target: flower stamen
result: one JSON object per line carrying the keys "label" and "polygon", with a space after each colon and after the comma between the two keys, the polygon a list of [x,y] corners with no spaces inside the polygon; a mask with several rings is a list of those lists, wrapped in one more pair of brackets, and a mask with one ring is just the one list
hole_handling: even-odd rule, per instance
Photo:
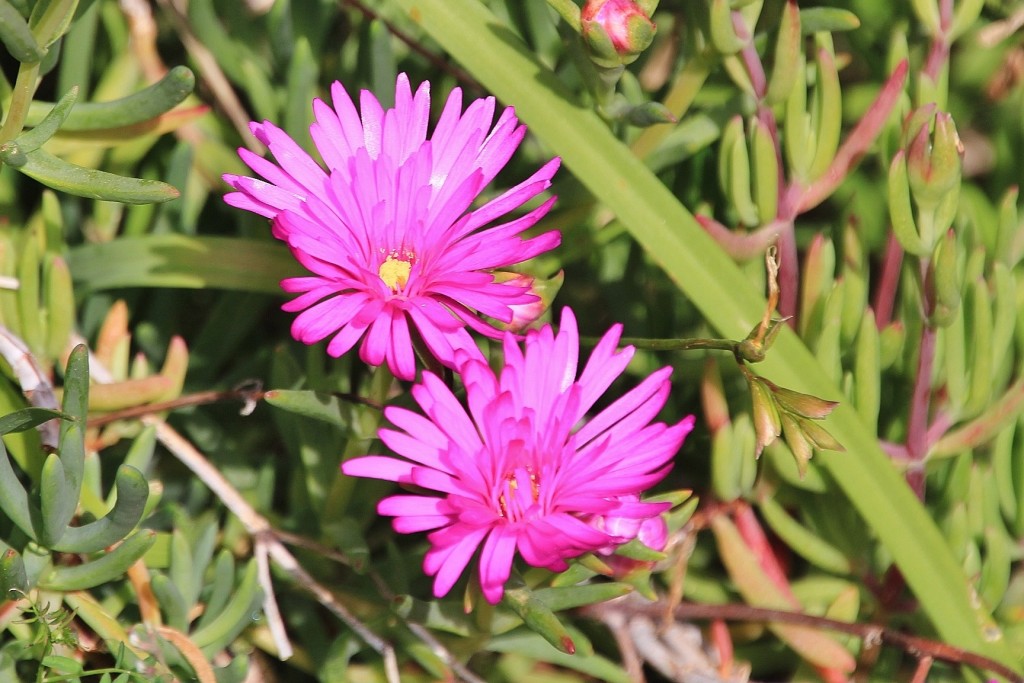
{"label": "flower stamen", "polygon": [[[540,486],[539,477],[530,467],[525,468],[518,468],[506,474],[504,478],[505,483],[504,490],[498,497],[499,515],[514,521],[523,518],[530,508],[537,504],[539,498]],[[519,492],[520,486],[529,481],[529,498],[525,491]]]}
{"label": "flower stamen", "polygon": [[407,284],[411,270],[412,264],[414,259],[411,255],[407,256],[399,256],[396,252],[392,252],[380,266],[378,270],[378,274],[381,279],[393,292],[397,292]]}

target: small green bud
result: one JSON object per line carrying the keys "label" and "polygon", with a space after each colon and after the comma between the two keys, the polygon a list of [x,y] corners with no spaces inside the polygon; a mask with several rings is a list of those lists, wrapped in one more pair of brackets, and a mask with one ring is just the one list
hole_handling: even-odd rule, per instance
{"label": "small green bud", "polygon": [[748,376],[747,378],[751,394],[753,418],[756,436],[756,444],[755,457],[759,457],[764,448],[772,444],[782,432],[782,425],[779,411],[771,391],[759,378]]}
{"label": "small green bud", "polygon": [[637,127],[646,127],[658,124],[675,123],[679,121],[666,106],[660,102],[647,102],[643,104],[629,108],[625,116],[625,120],[630,124]]}

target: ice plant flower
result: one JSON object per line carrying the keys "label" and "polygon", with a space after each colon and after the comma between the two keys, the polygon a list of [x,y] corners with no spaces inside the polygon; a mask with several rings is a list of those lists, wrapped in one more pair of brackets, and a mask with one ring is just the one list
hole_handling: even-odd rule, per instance
{"label": "ice plant flower", "polygon": [[[423,570],[434,578],[434,596],[446,596],[479,548],[479,576],[484,597],[493,604],[501,600],[516,550],[527,564],[562,572],[568,559],[626,541],[648,520],[659,516],[670,504],[643,502],[638,496],[669,473],[673,457],[694,425],[692,415],[673,425],[652,421],[668,399],[670,368],[661,368],[587,421],[584,416],[631,361],[633,347],[616,350],[622,327],[617,324],[602,337],[578,377],[579,341],[575,316],[565,308],[557,336],[549,325],[527,332],[523,349],[512,333],[504,335],[504,365],[498,374],[478,356],[462,356],[459,369],[465,387],[467,410],[440,379],[428,371],[411,391],[423,414],[399,407],[387,407],[384,415],[398,429],[382,428],[378,435],[399,457],[371,455],[346,461],[341,467],[347,475],[388,480],[417,487],[427,493],[397,494],[380,501],[378,513],[394,517],[393,528],[400,533],[431,532]],[[592,523],[598,518],[636,520],[621,536],[618,529],[604,530]]]}
{"label": "ice plant flower", "polygon": [[295,257],[312,275],[283,280],[283,290],[299,295],[284,305],[285,310],[298,313],[291,330],[297,340],[311,344],[331,337],[326,351],[337,358],[361,340],[360,359],[374,366],[386,362],[398,378],[411,379],[416,375],[412,337],[417,333],[433,356],[451,368],[457,351],[473,345],[465,326],[497,339],[501,334],[482,317],[512,322],[514,306],[533,303],[537,298],[521,281],[497,282],[490,271],[523,262],[560,244],[560,234],[554,230],[526,240],[520,234],[546,214],[555,199],[550,198],[515,218],[505,217],[547,189],[560,161],[553,159],[528,178],[487,203],[471,208],[483,189],[507,163],[526,133],[510,107],[503,110],[494,126],[495,98],[476,99],[463,111],[461,90],[453,89],[428,139],[429,83],[422,83],[413,95],[407,76],[398,76],[394,108],[385,111],[373,93],[361,92],[358,110],[340,82],[332,85],[333,107],[318,99],[313,102],[315,120],[309,131],[327,170],[278,127],[268,121],[250,124],[251,130],[270,150],[277,163],[240,148],[239,155],[263,179],[227,174],[223,179],[237,191],[225,195],[226,203],[273,220],[272,234],[287,243]]}

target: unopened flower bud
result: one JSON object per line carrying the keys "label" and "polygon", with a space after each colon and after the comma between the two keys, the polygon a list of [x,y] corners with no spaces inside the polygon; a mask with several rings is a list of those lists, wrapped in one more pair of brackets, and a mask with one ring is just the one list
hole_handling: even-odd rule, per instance
{"label": "unopened flower bud", "polygon": [[656,29],[647,12],[634,0],[588,0],[581,11],[581,25],[583,38],[589,49],[591,58],[599,66],[612,68],[633,62],[652,42]]}
{"label": "unopened flower bud", "polygon": [[511,322],[499,324],[500,328],[517,333],[521,333],[538,321],[543,314],[549,309],[564,280],[564,272],[560,271],[553,277],[545,279],[507,271],[497,271],[493,273],[496,282],[523,287],[537,297],[535,301],[524,304],[514,304],[509,306],[513,313]]}
{"label": "unopened flower bud", "polygon": [[935,207],[959,185],[961,178],[961,161],[964,150],[951,115],[944,112],[937,112],[930,127],[927,121],[915,132],[909,131],[913,136],[907,148],[907,169],[911,189],[919,207],[927,210]]}

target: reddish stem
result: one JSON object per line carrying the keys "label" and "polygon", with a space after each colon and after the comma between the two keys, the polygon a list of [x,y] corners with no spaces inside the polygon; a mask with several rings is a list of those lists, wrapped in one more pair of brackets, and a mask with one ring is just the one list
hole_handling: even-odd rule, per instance
{"label": "reddish stem", "polygon": [[690,622],[699,619],[721,619],[729,621],[796,624],[853,635],[863,640],[889,645],[920,657],[929,657],[936,661],[969,666],[1001,676],[1015,683],[1024,683],[1024,677],[1017,671],[989,657],[948,644],[908,634],[877,624],[853,623],[799,613],[768,609],[739,604],[704,604],[686,603],[670,606],[662,602],[644,602],[627,598],[590,605],[579,609],[582,613],[600,616],[612,610],[645,615],[654,618],[663,618],[668,608],[677,620]]}
{"label": "reddish stem", "polygon": [[798,297],[800,279],[799,260],[794,229],[789,229],[780,233],[778,241],[779,261],[778,279],[780,294],[778,309],[780,316],[788,319],[787,323],[795,329]]}
{"label": "reddish stem", "polygon": [[928,262],[922,259],[920,265],[922,289],[923,318],[918,353],[917,371],[911,399],[906,445],[908,456],[913,463],[907,473],[907,480],[919,498],[924,499],[924,474],[920,464],[928,451],[928,426],[931,392],[931,383],[937,334],[935,329],[928,320],[934,308],[934,302],[925,284]]}
{"label": "reddish stem", "polygon": [[883,258],[878,288],[877,288],[873,307],[875,312],[877,329],[881,330],[888,326],[892,320],[893,313],[904,252],[898,240],[891,231],[888,238]]}
{"label": "reddish stem", "polygon": [[719,660],[719,674],[724,679],[728,678],[734,667],[734,652],[732,639],[726,621],[722,619],[713,619],[710,625],[710,639],[712,643],[717,651]]}

